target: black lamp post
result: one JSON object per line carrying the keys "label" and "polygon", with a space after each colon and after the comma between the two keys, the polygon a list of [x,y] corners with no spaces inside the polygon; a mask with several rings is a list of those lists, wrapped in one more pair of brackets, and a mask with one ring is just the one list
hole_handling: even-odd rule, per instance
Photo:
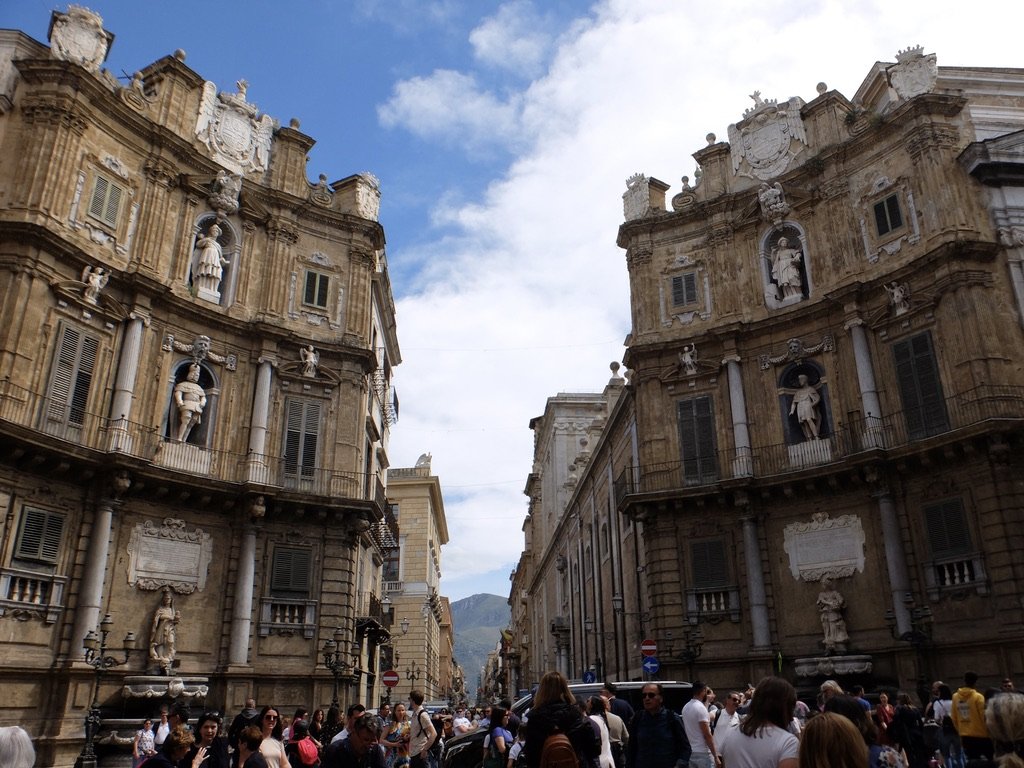
{"label": "black lamp post", "polygon": [[410,682],[412,687],[416,688],[416,682],[423,670],[419,667],[414,660],[407,669],[406,672],[406,677]]}
{"label": "black lamp post", "polygon": [[702,654],[704,638],[704,633],[698,625],[685,628],[683,635],[684,647],[679,651],[673,654],[673,638],[671,630],[667,632],[668,644],[668,652],[671,657],[678,659],[687,665],[689,678],[692,682],[694,675],[693,668],[696,661]]}
{"label": "black lamp post", "polygon": [[926,605],[919,607],[915,605],[913,596],[909,591],[904,597],[903,601],[909,610],[910,618],[910,630],[898,634],[898,626],[894,611],[889,608],[885,614],[885,619],[894,639],[908,643],[914,648],[918,669],[917,690],[921,701],[927,701],[930,691],[930,682],[928,668],[928,661],[925,649],[931,641],[931,628],[933,616],[930,606]]}
{"label": "black lamp post", "polygon": [[99,633],[95,630],[90,629],[83,640],[84,661],[94,669],[95,676],[93,698],[89,711],[85,719],[85,731],[86,741],[79,759],[83,768],[96,768],[96,757],[94,749],[94,740],[101,723],[101,716],[98,699],[101,680],[107,670],[126,664],[131,654],[135,650],[136,638],[134,632],[129,631],[123,640],[124,660],[119,660],[108,654],[107,639],[114,623],[109,613],[104,616],[99,626]]}
{"label": "black lamp post", "polygon": [[344,678],[349,682],[357,678],[354,655],[351,662],[347,661],[342,648],[345,634],[339,626],[333,634],[333,638],[325,641],[323,649],[324,664],[331,671],[333,678],[333,687],[332,706],[339,707],[338,690],[340,680]]}

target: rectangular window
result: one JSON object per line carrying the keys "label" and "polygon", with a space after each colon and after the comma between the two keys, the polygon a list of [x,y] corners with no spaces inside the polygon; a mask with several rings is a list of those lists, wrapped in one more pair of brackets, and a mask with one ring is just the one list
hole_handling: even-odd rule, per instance
{"label": "rectangular window", "polygon": [[400,581],[400,547],[391,547],[384,552],[385,556],[382,568],[382,580],[385,582],[391,582]]}
{"label": "rectangular window", "polygon": [[696,272],[690,272],[681,275],[673,276],[671,280],[672,294],[672,302],[674,307],[696,305],[699,301],[697,286],[697,276]]}
{"label": "rectangular window", "polygon": [[23,560],[51,565],[57,565],[65,518],[61,514],[37,509],[25,508],[23,512],[14,551],[14,559]]}
{"label": "rectangular window", "polygon": [[895,368],[909,439],[920,439],[947,431],[949,425],[942,387],[930,333],[926,331],[893,345]]}
{"label": "rectangular window", "polygon": [[271,596],[275,597],[304,598],[309,596],[312,559],[312,554],[309,549],[290,547],[276,547],[273,554],[270,583]]}
{"label": "rectangular window", "polygon": [[961,498],[949,500],[923,508],[929,544],[933,558],[941,559],[970,554],[973,550],[971,537]]}
{"label": "rectangular window", "polygon": [[690,542],[692,584],[697,589],[708,589],[719,588],[727,585],[728,581],[726,577],[726,556],[724,540],[719,539]]}
{"label": "rectangular window", "polygon": [[102,176],[97,176],[94,185],[88,209],[88,215],[111,228],[116,228],[118,220],[121,199],[123,199],[125,188]]}
{"label": "rectangular window", "polygon": [[681,455],[684,484],[688,486],[710,483],[718,480],[718,473],[713,409],[711,396],[702,396],[680,401],[677,408],[680,436]]}
{"label": "rectangular window", "polygon": [[320,403],[315,401],[291,399],[286,401],[286,414],[284,460],[286,475],[314,478],[317,463],[318,437],[320,418]]}
{"label": "rectangular window", "polygon": [[305,283],[303,300],[304,304],[317,307],[322,309],[326,309],[328,304],[329,286],[329,276],[308,269],[305,274]]}
{"label": "rectangular window", "polygon": [[892,194],[874,205],[874,212],[877,230],[879,235],[884,235],[903,226],[903,221],[897,194]]}
{"label": "rectangular window", "polygon": [[49,400],[46,412],[48,422],[79,428],[84,425],[89,393],[100,340],[69,326],[62,326],[58,341],[57,353],[54,362],[49,391]]}

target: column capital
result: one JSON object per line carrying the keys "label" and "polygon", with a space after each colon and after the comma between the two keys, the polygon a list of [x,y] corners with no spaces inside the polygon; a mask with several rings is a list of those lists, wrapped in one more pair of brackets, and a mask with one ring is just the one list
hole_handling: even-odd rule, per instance
{"label": "column capital", "polygon": [[848,331],[855,327],[864,327],[866,324],[865,320],[859,316],[855,316],[850,318],[845,321],[843,326],[844,330]]}
{"label": "column capital", "polygon": [[741,362],[741,358],[737,353],[732,353],[722,358],[722,364],[727,365],[730,363],[735,363],[737,364]]}

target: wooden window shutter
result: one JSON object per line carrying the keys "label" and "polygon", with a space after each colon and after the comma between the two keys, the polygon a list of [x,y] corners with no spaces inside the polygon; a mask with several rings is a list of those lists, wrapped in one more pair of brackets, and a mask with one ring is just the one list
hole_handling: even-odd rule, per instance
{"label": "wooden window shutter", "polygon": [[969,527],[961,499],[951,499],[938,504],[931,505],[923,509],[930,549],[933,557],[937,559],[971,553],[973,549]]}
{"label": "wooden window shutter", "polygon": [[51,378],[47,416],[52,421],[79,426],[84,424],[89,394],[99,347],[99,340],[68,326],[62,326],[58,347]]}
{"label": "wooden window shutter", "polygon": [[22,526],[13,557],[56,565],[63,533],[64,516],[54,512],[25,508],[22,517]]}
{"label": "wooden window shutter", "polygon": [[293,475],[301,473],[303,477],[312,477],[317,463],[318,438],[320,415],[320,406],[318,402],[291,399],[286,402],[285,446],[285,473]]}
{"label": "wooden window shutter", "polygon": [[695,588],[713,588],[725,585],[727,581],[726,575],[725,542],[719,538],[701,541],[691,542],[691,569],[692,581]]}
{"label": "wooden window shutter", "polygon": [[306,549],[287,547],[279,547],[274,550],[271,572],[271,591],[273,595],[301,596],[306,597],[309,593],[311,574],[312,559],[310,550]]}
{"label": "wooden window shutter", "polygon": [[695,272],[690,272],[682,275],[673,276],[672,281],[672,297],[674,306],[684,306],[698,303],[697,284],[697,277]]}
{"label": "wooden window shutter", "polygon": [[716,481],[718,476],[712,399],[709,395],[679,401],[678,406],[678,415],[684,482],[688,485],[694,485]]}
{"label": "wooden window shutter", "polygon": [[918,439],[943,432],[949,428],[943,392],[929,331],[894,344],[893,349],[896,373],[908,432],[911,439]]}
{"label": "wooden window shutter", "polygon": [[88,210],[90,216],[103,221],[106,207],[107,194],[110,186],[110,181],[98,175],[95,180],[93,191]]}

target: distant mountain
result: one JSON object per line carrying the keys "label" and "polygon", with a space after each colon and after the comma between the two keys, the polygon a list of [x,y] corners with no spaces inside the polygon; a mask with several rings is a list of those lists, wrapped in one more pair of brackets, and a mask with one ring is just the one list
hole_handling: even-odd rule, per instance
{"label": "distant mountain", "polygon": [[486,662],[487,656],[498,645],[501,630],[507,628],[510,618],[510,609],[506,597],[489,594],[477,594],[452,603],[451,610],[454,633],[454,656],[463,669],[466,677],[467,696],[472,700],[475,696],[482,668]]}

